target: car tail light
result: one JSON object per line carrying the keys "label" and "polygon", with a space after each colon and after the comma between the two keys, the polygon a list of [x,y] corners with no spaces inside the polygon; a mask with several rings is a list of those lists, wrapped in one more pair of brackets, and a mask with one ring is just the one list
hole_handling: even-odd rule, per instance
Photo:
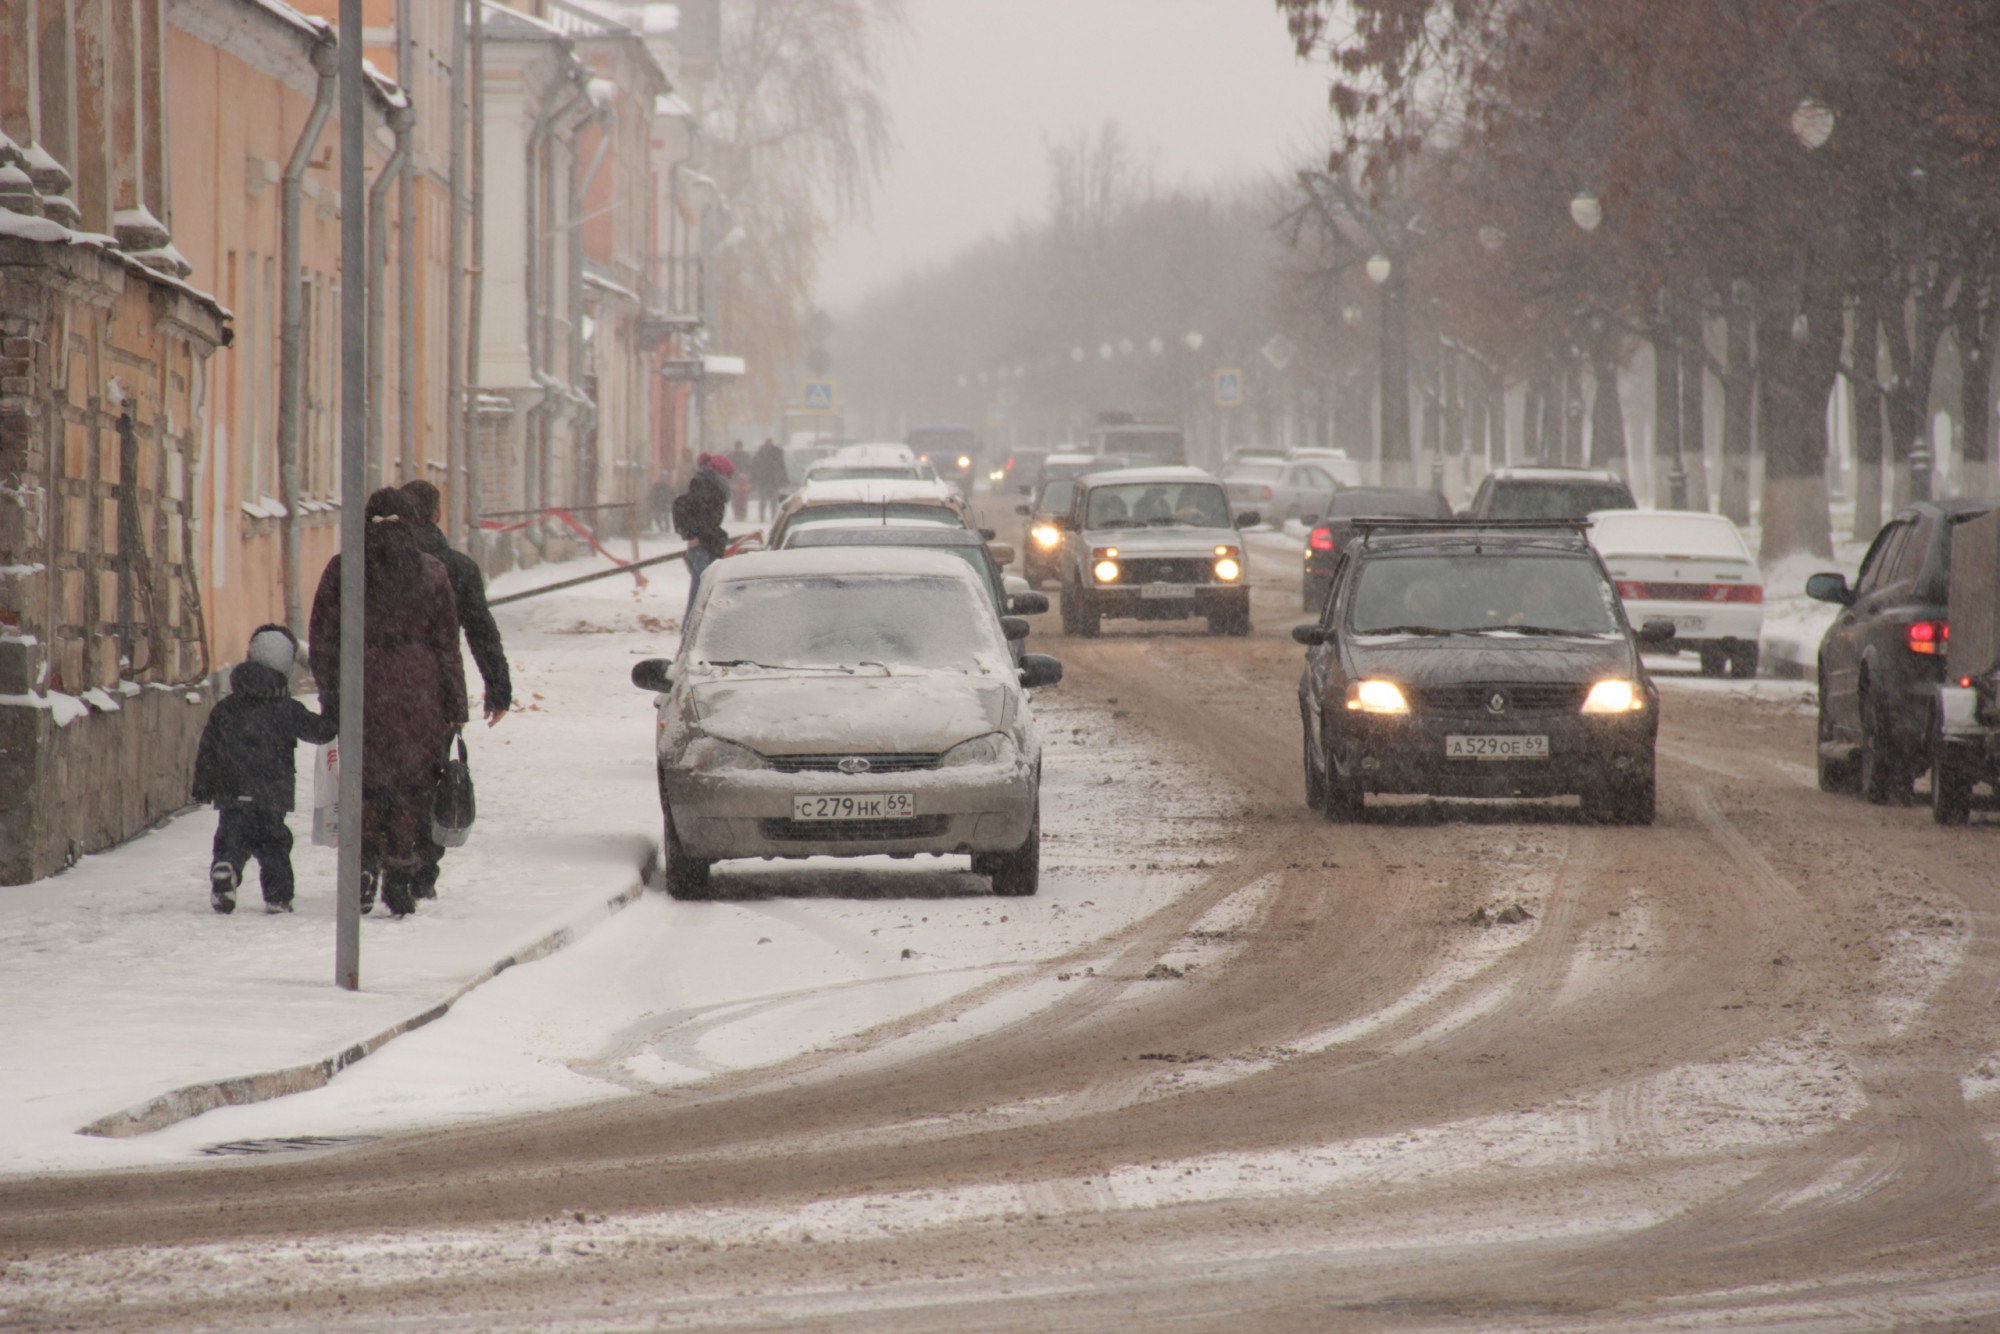
{"label": "car tail light", "polygon": [[1331,551],[1335,548],[1331,531],[1322,527],[1316,527],[1310,533],[1308,539],[1308,546],[1314,551]]}
{"label": "car tail light", "polygon": [[1909,650],[1914,653],[1932,655],[1942,652],[1949,642],[1949,626],[1946,620],[1920,620],[1910,623],[1906,630],[1906,643]]}
{"label": "car tail light", "polygon": [[1719,584],[1711,588],[1710,601],[1741,603],[1755,603],[1760,604],[1763,600],[1763,588],[1757,585]]}
{"label": "car tail light", "polygon": [[1617,580],[1616,585],[1620,598],[1633,600],[1701,602],[1760,603],[1764,600],[1762,586],[1724,583],[1708,584]]}

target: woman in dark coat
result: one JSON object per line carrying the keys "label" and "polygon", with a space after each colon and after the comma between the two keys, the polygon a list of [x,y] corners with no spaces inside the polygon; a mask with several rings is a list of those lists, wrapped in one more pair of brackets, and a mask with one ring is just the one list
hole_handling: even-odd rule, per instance
{"label": "woman in dark coat", "polygon": [[[414,500],[398,488],[375,491],[367,500],[362,833],[365,907],[379,878],[384,903],[396,917],[414,911],[414,881],[421,864],[420,833],[427,833],[439,767],[451,736],[468,721],[468,709],[455,601],[445,566],[420,550],[420,521]],[[310,621],[310,660],[320,690],[323,713],[338,716],[341,555],[327,564],[315,597]]]}

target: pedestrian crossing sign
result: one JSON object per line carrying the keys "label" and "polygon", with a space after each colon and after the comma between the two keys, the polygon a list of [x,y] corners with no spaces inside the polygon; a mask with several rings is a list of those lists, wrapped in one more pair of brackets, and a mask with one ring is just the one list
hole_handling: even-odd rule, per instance
{"label": "pedestrian crossing sign", "polygon": [[1239,406],[1243,403],[1242,370],[1233,368],[1216,370],[1214,382],[1214,404],[1219,407],[1232,407]]}
{"label": "pedestrian crossing sign", "polygon": [[802,405],[805,412],[830,413],[835,410],[836,400],[836,383],[831,380],[808,380],[803,383]]}

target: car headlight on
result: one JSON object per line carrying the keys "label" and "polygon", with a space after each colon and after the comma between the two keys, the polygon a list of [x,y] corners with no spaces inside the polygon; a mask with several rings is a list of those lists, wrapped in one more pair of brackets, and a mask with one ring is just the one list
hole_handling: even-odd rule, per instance
{"label": "car headlight on", "polygon": [[1214,564],[1214,574],[1217,579],[1224,582],[1236,581],[1241,576],[1242,568],[1238,559],[1233,556],[1224,556],[1217,559]]}
{"label": "car headlight on", "polygon": [[1093,575],[1099,583],[1108,583],[1115,582],[1120,576],[1120,567],[1114,560],[1106,559],[1097,562],[1093,567]]}
{"label": "car headlight on", "polygon": [[1582,712],[1589,714],[1612,714],[1639,711],[1646,707],[1646,700],[1633,681],[1622,679],[1606,679],[1593,685],[1582,707]]}
{"label": "car headlight on", "polygon": [[694,772],[707,773],[769,769],[768,761],[761,755],[747,748],[716,738],[703,736],[691,741],[683,755],[683,766]]}
{"label": "car headlight on", "polygon": [[1386,680],[1370,679],[1352,683],[1348,686],[1346,706],[1349,710],[1375,714],[1406,714],[1409,708],[1403,693],[1395,683]]}
{"label": "car headlight on", "polygon": [[1037,546],[1047,549],[1056,547],[1061,542],[1061,531],[1050,525],[1043,524],[1034,526],[1031,530],[1031,537]]}
{"label": "car headlight on", "polygon": [[947,768],[975,765],[1009,763],[1015,758],[1015,749],[1010,737],[998,732],[983,735],[961,743],[946,751],[940,761],[940,767]]}
{"label": "car headlight on", "polygon": [[968,470],[971,466],[971,461],[969,456],[962,455],[957,458],[957,467],[962,470]]}
{"label": "car headlight on", "polygon": [[988,476],[990,482],[999,482],[1004,481],[1006,475],[1004,470],[1000,469],[996,469],[989,472]]}

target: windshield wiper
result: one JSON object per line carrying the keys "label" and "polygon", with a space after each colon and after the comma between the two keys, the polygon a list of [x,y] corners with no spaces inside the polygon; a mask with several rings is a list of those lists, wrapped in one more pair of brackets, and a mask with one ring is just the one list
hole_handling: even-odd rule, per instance
{"label": "windshield wiper", "polygon": [[1504,625],[1489,628],[1488,633],[1509,632],[1533,636],[1556,637],[1595,637],[1603,632],[1569,629],[1532,625]]}
{"label": "windshield wiper", "polygon": [[732,660],[703,660],[708,667],[726,668],[749,665],[768,670],[781,671],[814,670],[827,671],[837,671],[852,674],[853,668],[837,664],[774,664],[748,659],[736,659]]}
{"label": "windshield wiper", "polygon": [[1379,635],[1399,634],[1427,636],[1448,636],[1462,631],[1431,626],[1413,625],[1401,625],[1388,627],[1361,629],[1357,628],[1356,634]]}

